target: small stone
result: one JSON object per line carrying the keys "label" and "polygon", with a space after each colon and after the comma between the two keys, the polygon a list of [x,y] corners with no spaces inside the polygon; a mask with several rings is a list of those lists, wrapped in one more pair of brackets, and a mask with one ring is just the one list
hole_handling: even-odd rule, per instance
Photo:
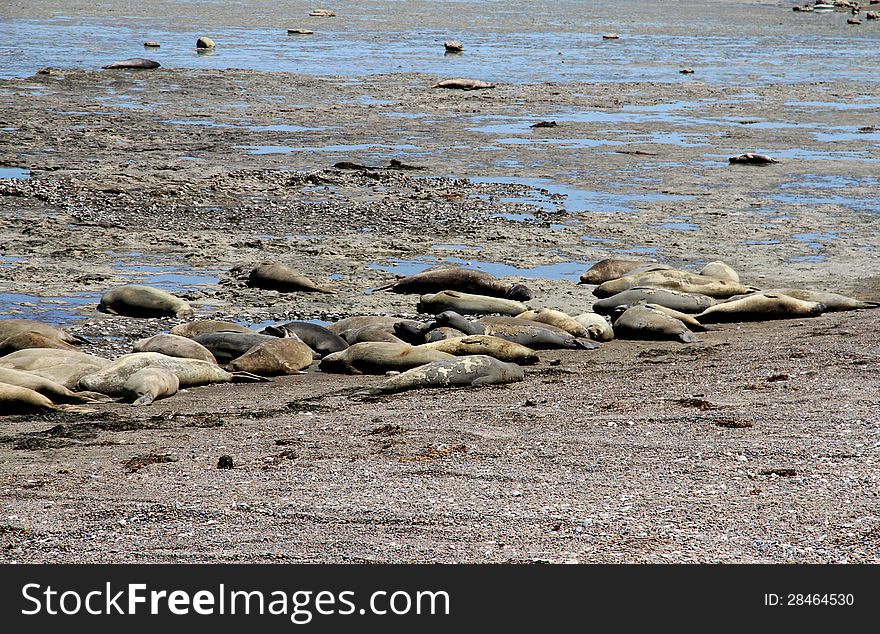
{"label": "small stone", "polygon": [[228,455],[222,455],[219,459],[217,465],[217,469],[232,469],[234,466],[234,462],[232,457]]}

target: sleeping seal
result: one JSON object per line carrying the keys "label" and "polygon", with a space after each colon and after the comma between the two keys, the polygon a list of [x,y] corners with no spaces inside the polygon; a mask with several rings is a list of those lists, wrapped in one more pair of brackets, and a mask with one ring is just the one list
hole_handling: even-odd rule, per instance
{"label": "sleeping seal", "polygon": [[691,343],[697,341],[696,336],[681,321],[654,308],[644,305],[637,305],[624,309],[620,307],[621,314],[614,320],[613,326],[617,339],[637,339],[644,340],[675,339],[684,343]]}
{"label": "sleeping seal", "polygon": [[526,311],[516,316],[517,319],[523,319],[552,325],[565,331],[576,337],[589,338],[589,332],[585,326],[564,312],[543,307],[538,309]]}
{"label": "sleeping seal", "polygon": [[0,383],[0,415],[16,414],[56,410],[57,406],[47,397],[31,389],[5,383]]}
{"label": "sleeping seal", "polygon": [[387,380],[369,392],[377,394],[422,388],[473,387],[522,381],[524,377],[524,370],[516,363],[506,363],[488,355],[471,355],[428,363],[402,373]]}
{"label": "sleeping seal", "polygon": [[639,260],[612,258],[606,258],[596,263],[580,276],[579,284],[593,284],[598,285],[610,280],[619,278],[630,273],[639,267],[652,266],[665,267],[649,260]]}
{"label": "sleeping seal", "polygon": [[378,342],[354,344],[345,350],[328,355],[321,360],[319,367],[323,372],[355,374],[383,374],[390,370],[402,371],[434,361],[454,357],[444,352],[405,344]]}
{"label": "sleeping seal", "polygon": [[493,88],[496,86],[491,83],[479,80],[460,78],[441,80],[431,87],[436,88],[469,90],[488,89]]}
{"label": "sleeping seal", "polygon": [[122,388],[126,398],[131,399],[133,406],[149,405],[156,400],[171,396],[177,393],[180,383],[178,377],[167,369],[159,367],[146,367],[136,372],[127,379]]}
{"label": "sleeping seal", "polygon": [[805,301],[779,293],[765,292],[759,292],[747,295],[741,298],[719,303],[707,309],[695,317],[702,323],[734,322],[809,317],[817,316],[826,311],[826,306],[819,302]]}
{"label": "sleeping seal", "polygon": [[60,339],[47,336],[38,332],[30,331],[25,331],[10,336],[0,340],[0,355],[3,355],[20,350],[36,348],[49,348],[67,350],[77,350],[74,346]]}
{"label": "sleeping seal", "polygon": [[277,262],[264,262],[252,269],[248,277],[248,285],[252,287],[287,293],[297,291],[335,294],[335,291],[318,285],[305,276],[288,266]]}
{"label": "sleeping seal", "polygon": [[199,335],[208,333],[224,331],[251,333],[255,332],[250,329],[233,322],[214,320],[196,320],[174,326],[171,330],[171,334],[182,336],[192,339]]}
{"label": "sleeping seal", "polygon": [[223,331],[200,334],[192,339],[208,350],[215,358],[217,363],[225,364],[239,357],[256,345],[265,341],[278,340],[277,337],[257,333],[253,331],[247,333]]}
{"label": "sleeping seal", "polygon": [[661,288],[689,293],[695,293],[717,298],[726,298],[739,294],[749,293],[758,289],[732,281],[708,277],[684,271],[669,269],[671,270],[659,270],[627,275],[617,279],[605,282],[594,289],[593,293],[596,297],[605,298],[629,289],[637,287],[646,287]]}
{"label": "sleeping seal", "polygon": [[469,335],[460,337],[449,338],[434,342],[423,344],[419,347],[429,348],[458,356],[473,355],[487,355],[503,361],[516,363],[521,365],[538,363],[539,359],[534,350],[525,346],[497,337],[489,335]]}
{"label": "sleeping seal", "polygon": [[25,319],[0,319],[0,341],[14,335],[24,332],[35,332],[43,335],[50,339],[60,340],[70,344],[87,343],[87,341],[81,337],[73,334],[61,328],[35,320]]}
{"label": "sleeping seal", "polygon": [[375,290],[390,290],[396,293],[425,294],[449,290],[487,296],[504,298],[517,301],[527,301],[533,298],[531,291],[523,284],[505,282],[486,272],[458,267],[448,267],[444,268],[433,269],[405,277],[389,285],[381,287]]}
{"label": "sleeping seal", "polygon": [[447,290],[432,294],[426,294],[421,296],[417,306],[417,312],[424,313],[438,314],[442,312],[451,310],[461,314],[498,314],[515,316],[528,310],[528,306],[520,302],[501,298]]}
{"label": "sleeping seal", "polygon": [[240,371],[266,376],[302,374],[304,370],[310,367],[314,356],[312,349],[298,339],[290,338],[273,338],[256,345],[229,363],[229,370]]}
{"label": "sleeping seal", "polygon": [[[160,67],[160,63],[156,61],[144,58],[138,58],[136,57],[114,62],[110,64],[103,66],[104,69],[154,69]],[[145,46],[146,46],[152,43],[146,43]]]}
{"label": "sleeping seal", "polygon": [[314,351],[318,358],[346,349],[349,345],[343,338],[320,325],[308,322],[298,321],[294,321],[275,326],[268,326],[260,333],[278,337],[287,337],[293,334]]}
{"label": "sleeping seal", "polygon": [[217,363],[216,358],[207,348],[192,339],[177,335],[164,333],[136,341],[133,345],[133,352],[156,352],[175,357],[199,359],[213,363]]}
{"label": "sleeping seal", "polygon": [[699,313],[715,304],[716,300],[708,296],[694,293],[686,293],[674,290],[642,287],[635,287],[593,302],[592,308],[596,313],[605,314],[610,314],[616,307],[624,305],[634,305],[640,303],[652,303],[664,306],[681,312],[694,313]]}
{"label": "sleeping seal", "polygon": [[107,291],[103,294],[97,307],[98,311],[133,317],[152,317],[175,316],[181,318],[190,317],[195,313],[187,302],[163,290],[143,285],[125,285]]}

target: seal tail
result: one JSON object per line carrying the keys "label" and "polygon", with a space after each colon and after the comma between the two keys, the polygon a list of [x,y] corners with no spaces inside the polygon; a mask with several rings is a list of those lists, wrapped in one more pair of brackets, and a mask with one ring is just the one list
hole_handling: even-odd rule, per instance
{"label": "seal tail", "polygon": [[245,371],[237,371],[231,372],[232,376],[232,382],[271,382],[270,378],[265,377]]}

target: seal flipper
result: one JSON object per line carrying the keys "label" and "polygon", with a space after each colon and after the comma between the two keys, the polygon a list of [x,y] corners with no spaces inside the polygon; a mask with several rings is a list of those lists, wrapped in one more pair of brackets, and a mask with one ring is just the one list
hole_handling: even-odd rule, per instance
{"label": "seal flipper", "polygon": [[132,402],[132,406],[143,406],[152,404],[156,398],[152,393],[148,393],[141,396]]}
{"label": "seal flipper", "polygon": [[232,376],[232,382],[270,382],[273,381],[269,378],[243,371],[236,371],[230,373]]}

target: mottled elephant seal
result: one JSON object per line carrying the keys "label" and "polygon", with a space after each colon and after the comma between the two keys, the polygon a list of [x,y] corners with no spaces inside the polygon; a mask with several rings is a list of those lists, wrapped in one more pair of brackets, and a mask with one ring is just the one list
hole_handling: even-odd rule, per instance
{"label": "mottled elephant seal", "polygon": [[[160,63],[154,60],[136,57],[122,60],[103,66],[104,69],[154,69],[160,67]],[[148,42],[145,46],[149,44]]]}
{"label": "mottled elephant seal", "polygon": [[720,261],[714,261],[706,264],[699,272],[700,275],[718,279],[727,280],[739,284],[740,280],[738,273],[731,267],[725,263]]}
{"label": "mottled elephant seal", "polygon": [[340,336],[350,345],[358,343],[373,342],[381,342],[404,343],[404,341],[391,332],[392,328],[382,325],[368,325],[358,328],[350,329],[342,332]]}
{"label": "mottled elephant seal", "polygon": [[590,338],[590,336],[586,327],[569,315],[561,311],[542,307],[535,310],[529,310],[517,315],[516,319],[523,319],[552,325],[565,331],[576,337]]}
{"label": "mottled elephant seal", "polygon": [[208,333],[224,331],[250,333],[255,331],[233,322],[217,320],[196,320],[174,326],[171,330],[171,334],[182,336],[192,339],[199,335]]}
{"label": "mottled elephant seal", "polygon": [[589,338],[595,341],[605,342],[613,340],[614,336],[613,329],[609,321],[602,315],[592,312],[584,312],[572,318],[586,328]]}
{"label": "mottled elephant seal", "polygon": [[468,90],[466,91],[474,90],[495,88],[495,85],[491,83],[479,80],[463,78],[456,78],[439,81],[431,87],[436,88],[453,89]]}
{"label": "mottled elephant seal", "polygon": [[133,345],[133,352],[156,352],[175,357],[198,359],[212,363],[217,363],[216,358],[209,350],[193,339],[173,334],[160,334],[136,341]]}
{"label": "mottled elephant seal", "polygon": [[262,334],[252,331],[248,333],[223,331],[200,334],[192,339],[208,350],[215,358],[218,364],[226,364],[239,357],[256,345],[265,341],[277,340],[277,337]]}
{"label": "mottled elephant seal", "polygon": [[140,317],[147,318],[154,317],[173,316],[184,318],[192,316],[195,312],[186,301],[160,289],[142,285],[126,285],[108,290],[103,294],[97,307],[99,311],[132,317]]}
{"label": "mottled elephant seal", "polygon": [[534,349],[590,349],[597,348],[596,344],[585,342],[552,325],[511,317],[485,317],[475,322],[470,321],[454,311],[446,311],[436,316],[434,326],[438,327],[449,326],[471,335],[486,334],[501,338]]}
{"label": "mottled elephant seal", "polygon": [[156,400],[175,395],[179,389],[180,383],[178,377],[167,369],[159,367],[146,367],[132,374],[124,383],[122,389],[126,398],[132,401],[133,406],[149,405]]}
{"label": "mottled elephant seal", "polygon": [[629,275],[605,282],[594,289],[593,294],[597,297],[604,298],[612,296],[623,291],[638,287],[651,287],[705,295],[716,298],[725,298],[754,291],[758,289],[726,280],[712,278],[680,270],[658,270]]}
{"label": "mottled elephant seal", "polygon": [[280,337],[287,337],[293,334],[309,347],[319,357],[346,349],[349,345],[346,340],[321,325],[302,321],[293,321],[276,326],[268,326],[260,333]]}
{"label": "mottled elephant seal", "polygon": [[467,335],[461,337],[449,338],[434,342],[422,344],[423,347],[448,353],[456,356],[475,355],[487,355],[503,361],[516,363],[521,365],[536,364],[540,359],[533,349],[527,347],[514,342],[490,335]]}
{"label": "mottled elephant seal", "polygon": [[334,290],[320,286],[307,277],[287,265],[275,262],[264,262],[252,269],[248,277],[248,285],[252,287],[281,292],[315,292],[331,294],[335,294]]}
{"label": "mottled elephant seal", "polygon": [[357,374],[383,374],[390,370],[403,371],[430,362],[453,357],[453,355],[412,345],[381,342],[359,343],[351,346],[345,350],[328,355],[321,360],[319,367],[323,372]]}
{"label": "mottled elephant seal", "polygon": [[525,375],[522,367],[514,363],[507,363],[487,355],[472,355],[432,362],[404,372],[385,381],[370,392],[376,394],[423,388],[464,387],[473,387],[522,381]]}
{"label": "mottled elephant seal", "polygon": [[693,313],[699,313],[713,305],[718,301],[706,295],[671,290],[645,287],[636,287],[596,301],[592,305],[593,312],[604,314],[610,314],[616,307],[624,305],[628,306],[640,303],[652,303],[665,306],[682,312]]}
{"label": "mottled elephant seal", "polygon": [[637,269],[643,267],[651,267],[656,266],[662,268],[666,266],[647,260],[626,259],[612,258],[608,258],[599,261],[580,276],[579,284],[591,284],[598,285],[610,280],[616,279],[628,274]]}
{"label": "mottled elephant seal", "polygon": [[229,363],[229,370],[247,372],[264,376],[270,376],[300,374],[311,365],[314,357],[313,350],[299,339],[289,338],[273,338],[256,345],[243,354]]}
{"label": "mottled elephant seal", "polygon": [[5,383],[0,383],[0,415],[19,414],[55,410],[59,408],[47,397],[31,389]]}
{"label": "mottled elephant seal", "polygon": [[517,301],[494,297],[446,290],[433,294],[426,294],[421,296],[417,306],[417,312],[424,313],[438,314],[445,311],[453,311],[463,315],[468,314],[486,315],[495,313],[505,315],[514,316],[529,310],[528,306]]}
{"label": "mottled elephant seal", "polygon": [[0,340],[0,355],[3,355],[20,350],[36,348],[49,348],[67,350],[76,350],[75,346],[60,339],[47,336],[38,332],[27,331],[15,334]]}
{"label": "mottled elephant seal", "polygon": [[825,305],[826,312],[855,310],[876,308],[880,307],[880,302],[860,300],[836,293],[787,288],[767,290],[765,293],[776,293],[781,294],[801,300],[811,302],[816,302]]}
{"label": "mottled elephant seal", "polygon": [[533,298],[531,291],[523,284],[505,282],[488,273],[480,271],[458,267],[446,267],[448,268],[433,269],[405,277],[389,285],[381,287],[375,290],[390,290],[397,293],[419,294],[434,293],[447,290],[473,294],[504,298],[516,301],[527,301]]}
{"label": "mottled elephant seal", "polygon": [[810,301],[805,301],[779,293],[761,292],[747,295],[741,298],[719,303],[707,309],[695,317],[702,323],[709,323],[751,321],[792,318],[813,317],[822,314],[826,308],[824,304]]}
{"label": "mottled elephant seal", "polygon": [[686,343],[691,343],[697,341],[696,336],[681,321],[654,308],[644,305],[637,305],[625,309],[613,322],[615,336],[620,339],[658,340],[673,339]]}
{"label": "mottled elephant seal", "polygon": [[70,344],[87,343],[86,340],[63,329],[36,320],[24,319],[0,319],[0,340],[25,332],[34,332],[45,336],[50,339],[56,339]]}

